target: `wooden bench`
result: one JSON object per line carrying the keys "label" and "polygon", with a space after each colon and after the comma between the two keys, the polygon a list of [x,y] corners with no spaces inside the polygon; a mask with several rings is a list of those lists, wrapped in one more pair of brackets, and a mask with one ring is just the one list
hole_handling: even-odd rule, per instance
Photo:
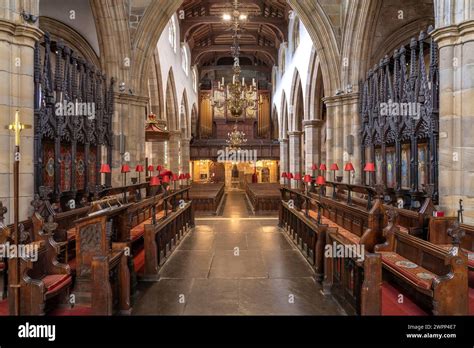
{"label": "wooden bench", "polygon": [[158,273],[160,267],[171,254],[174,248],[189,230],[194,227],[194,214],[192,201],[188,201],[180,204],[172,212],[165,215],[162,219],[154,221],[150,224],[145,224],[145,234],[144,238],[145,254],[145,263],[144,274],[142,280],[147,281],[154,281],[158,280]]}
{"label": "wooden bench", "polygon": [[458,247],[447,250],[437,245],[400,231],[396,224],[397,212],[394,208],[388,212],[388,225],[384,229],[385,243],[376,246],[375,251],[381,254],[384,273],[384,277],[390,282],[393,282],[407,293],[420,307],[429,311],[435,315],[464,315],[468,313],[468,291],[467,268],[467,256]]}
{"label": "wooden bench", "polygon": [[75,293],[78,304],[92,305],[92,312],[96,315],[111,315],[116,312],[127,314],[131,314],[130,295],[130,276],[125,253],[127,243],[112,243],[110,236],[110,216],[108,212],[103,212],[99,214],[76,220],[76,276]]}
{"label": "wooden bench", "polygon": [[245,190],[248,198],[250,202],[255,213],[270,213],[278,211],[279,209],[281,197],[280,190],[280,184],[262,183],[246,183]]}
{"label": "wooden bench", "polygon": [[225,190],[225,186],[223,183],[207,184],[198,184],[194,183],[190,188],[189,194],[190,198],[193,202],[194,208],[196,212],[205,212],[213,214],[217,214],[220,205],[224,195]]}
{"label": "wooden bench", "polygon": [[283,200],[282,199],[279,214],[279,226],[285,230],[296,245],[314,268],[316,273],[316,277],[318,281],[322,281],[324,274],[324,248],[328,226],[324,225],[318,224],[316,220],[307,213]]}
{"label": "wooden bench", "polygon": [[[24,256],[20,258],[20,315],[45,315],[46,303],[54,301],[58,304],[67,305],[72,279],[70,269],[68,265],[57,262],[58,246],[53,237],[53,233],[57,226],[51,219],[49,223],[44,223],[43,219],[38,213],[34,213],[31,219],[34,226],[34,241],[26,245],[32,250],[35,247],[37,251],[37,261],[31,257]],[[11,258],[9,268],[15,270],[14,260]]]}

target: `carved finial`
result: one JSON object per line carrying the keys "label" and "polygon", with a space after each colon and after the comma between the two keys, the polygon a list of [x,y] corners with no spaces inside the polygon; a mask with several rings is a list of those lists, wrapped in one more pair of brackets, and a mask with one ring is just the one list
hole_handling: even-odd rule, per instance
{"label": "carved finial", "polygon": [[4,226],[5,216],[4,216],[8,211],[8,209],[4,206],[2,201],[0,201],[0,228]]}
{"label": "carved finial", "polygon": [[38,194],[35,194],[34,197],[33,201],[29,204],[33,207],[35,213],[37,213],[41,215],[41,213],[45,204],[44,201],[43,202]]}
{"label": "carved finial", "polygon": [[423,185],[423,188],[426,194],[426,196],[431,198],[433,196],[434,192],[434,185],[432,184],[426,184],[428,185]]}
{"label": "carved finial", "polygon": [[24,224],[20,223],[18,226],[19,242],[20,243],[26,243],[29,239],[30,235],[29,234],[25,229]]}
{"label": "carved finial", "polygon": [[378,198],[382,197],[384,195],[385,189],[385,185],[381,184],[376,184],[375,186],[375,190]]}
{"label": "carved finial", "polygon": [[393,207],[391,207],[386,213],[389,225],[390,224],[394,224],[396,220],[397,219],[399,214],[397,210]]}
{"label": "carved finial", "polygon": [[52,193],[52,189],[49,187],[45,186],[41,186],[40,188],[39,186],[39,193],[41,200],[45,201],[49,200],[49,194]]}
{"label": "carved finial", "polygon": [[460,246],[461,241],[465,235],[465,231],[464,229],[460,227],[459,221],[455,221],[450,228],[448,228],[447,232],[450,237],[452,237],[453,242],[453,246],[454,245]]}
{"label": "carved finial", "polygon": [[54,219],[52,215],[51,214],[48,218],[48,223],[47,221],[44,225],[44,229],[45,229],[47,233],[53,233],[56,229],[58,227],[58,223],[54,222]]}

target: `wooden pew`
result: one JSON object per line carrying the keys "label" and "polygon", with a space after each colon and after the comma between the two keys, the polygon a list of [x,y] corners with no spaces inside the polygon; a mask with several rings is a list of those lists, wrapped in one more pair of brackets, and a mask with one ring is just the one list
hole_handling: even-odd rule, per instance
{"label": "wooden pew", "polygon": [[[43,219],[38,213],[34,213],[31,219],[34,226],[34,230],[35,234],[33,242],[26,245],[31,248],[37,248],[37,261],[31,258],[25,257],[20,258],[20,315],[45,315],[46,303],[55,300],[58,304],[67,305],[72,279],[70,269],[68,265],[57,262],[58,246],[53,237],[53,233],[57,226],[51,219],[48,223],[44,223]],[[16,269],[13,265],[14,259],[10,259],[10,269]]]}
{"label": "wooden pew", "polygon": [[83,218],[76,221],[76,281],[75,292],[77,303],[91,305],[93,313],[97,315],[111,315],[116,312],[127,314],[131,314],[130,295],[130,276],[125,253],[127,243],[113,243],[111,239],[110,212],[101,212],[101,213]]}
{"label": "wooden pew", "polygon": [[201,184],[193,183],[189,190],[189,194],[190,198],[193,202],[194,207],[195,211],[200,212],[205,212],[213,214],[217,214],[219,207],[224,196],[225,190],[225,186],[223,183],[207,184]]}
{"label": "wooden pew", "polygon": [[[408,209],[397,207],[391,204],[384,204],[386,209],[394,207],[397,209],[398,215],[396,223],[402,231],[426,240],[430,219],[433,215],[436,209],[432,200],[432,187],[427,187],[426,197],[421,205],[419,209]],[[372,188],[368,186],[358,185],[350,185],[343,183],[328,182],[329,185],[333,187],[333,194],[332,198],[341,201],[346,201],[350,204],[353,204],[361,208],[365,207],[369,211],[376,196],[384,194],[384,202],[387,195],[389,203],[397,204],[396,200],[393,199],[391,190],[384,187],[378,187]]]}
{"label": "wooden pew", "polygon": [[281,198],[280,189],[280,184],[262,183],[258,184],[254,183],[246,183],[245,188],[246,194],[250,202],[255,213],[270,213],[278,211],[280,203]]}
{"label": "wooden pew", "polygon": [[468,267],[470,272],[474,272],[474,226],[466,224],[459,223],[457,217],[433,217],[430,221],[428,239],[431,243],[436,244],[448,249],[452,248],[452,238],[449,234],[449,229],[458,228],[462,230],[464,234],[460,242],[461,249],[468,255]]}
{"label": "wooden pew", "polygon": [[[281,200],[279,215],[279,226],[284,229],[303,254],[314,268],[316,273],[316,277],[318,281],[322,281],[324,274],[324,248],[328,226],[319,224],[309,215],[307,211],[303,211],[285,200]],[[302,195],[301,199],[309,199],[309,197]]]}
{"label": "wooden pew", "polygon": [[468,314],[468,295],[467,256],[458,247],[447,250],[437,245],[400,231],[395,222],[398,214],[394,208],[388,212],[388,224],[384,231],[386,242],[375,247],[375,251],[381,254],[385,279],[400,286],[422,308],[430,311],[435,315],[463,315]]}
{"label": "wooden pew", "polygon": [[[171,254],[174,248],[189,230],[195,226],[194,219],[193,201],[182,202],[176,201],[177,205],[173,205],[172,212],[166,214],[159,220],[153,219],[150,224],[145,224],[144,246],[145,248],[145,265],[144,274],[142,280],[147,281],[156,281],[159,277],[158,273],[160,267]],[[170,198],[166,196],[165,202]]]}

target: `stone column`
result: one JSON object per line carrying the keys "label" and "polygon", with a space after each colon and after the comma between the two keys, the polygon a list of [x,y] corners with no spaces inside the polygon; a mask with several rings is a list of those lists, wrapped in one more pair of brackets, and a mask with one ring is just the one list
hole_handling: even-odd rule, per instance
{"label": "stone column", "polygon": [[[326,146],[327,156],[327,164],[328,168],[334,163],[338,164],[339,170],[335,176],[344,176],[344,182],[347,182],[348,174],[344,172],[344,167],[347,162],[351,162],[355,169],[355,178],[351,177],[351,183],[360,183],[360,172],[361,168],[360,161],[361,156],[360,151],[360,125],[358,109],[358,93],[349,93],[338,96],[329,97],[324,99],[327,107],[327,141]],[[327,179],[333,180],[333,172],[327,172]],[[349,146],[349,135],[353,135],[353,146]]]}
{"label": "stone column", "polygon": [[[294,131],[292,132],[288,132],[289,140],[289,170],[294,176],[298,173],[302,174],[302,169],[301,146],[301,141],[302,131]],[[291,180],[291,188],[297,188],[301,187],[301,184],[294,180]]]}
{"label": "stone column", "polygon": [[[34,45],[42,36],[42,32],[34,25],[29,25],[20,17],[20,13],[23,9],[27,12],[38,16],[38,1],[32,0],[25,4],[21,1],[0,1],[0,136],[0,148],[2,152],[0,159],[0,200],[8,210],[5,223],[9,224],[13,222],[14,213],[13,208],[13,168],[15,139],[13,132],[5,128],[14,121],[16,109],[18,109],[21,124],[34,125]],[[19,217],[22,221],[31,215],[30,203],[33,199],[34,189],[34,145],[33,128],[22,130],[20,144],[21,156],[19,182]]]}
{"label": "stone column", "polygon": [[[280,144],[280,177],[283,172],[289,173],[289,168],[288,147],[288,139],[281,139],[279,140]],[[280,182],[283,186],[288,181],[284,178],[280,178]]]}
{"label": "stone column", "polygon": [[305,135],[305,159],[304,170],[306,174],[313,174],[312,168],[313,164],[321,165],[321,134],[322,120],[308,120],[303,122],[304,129]]}
{"label": "stone column", "polygon": [[[145,164],[146,151],[145,146],[145,122],[146,108],[148,104],[148,97],[144,97],[125,94],[116,93],[115,98],[115,111],[113,123],[113,131],[115,136],[114,143],[111,168],[112,170],[112,186],[118,186],[123,185],[121,170],[121,165],[125,163],[129,164],[132,172],[137,164]],[[120,135],[122,134],[125,136],[124,153],[129,155],[129,161],[121,155]],[[131,183],[131,179],[133,175],[127,174],[127,185]]]}
{"label": "stone column", "polygon": [[472,133],[474,128],[474,8],[467,6],[466,2],[453,0],[454,12],[441,1],[437,1],[437,28],[432,35],[439,45],[440,73],[439,147],[439,184],[440,208],[445,211],[448,216],[455,216],[458,208],[459,199],[463,199],[464,209],[464,222],[474,223],[474,138]]}
{"label": "stone column", "polygon": [[169,169],[174,173],[178,173],[180,168],[179,162],[180,154],[180,148],[181,132],[179,131],[171,131],[169,132],[170,136],[168,144],[168,155]]}
{"label": "stone column", "polygon": [[183,173],[190,173],[190,139],[184,138],[186,139],[181,139],[181,165],[180,172]]}

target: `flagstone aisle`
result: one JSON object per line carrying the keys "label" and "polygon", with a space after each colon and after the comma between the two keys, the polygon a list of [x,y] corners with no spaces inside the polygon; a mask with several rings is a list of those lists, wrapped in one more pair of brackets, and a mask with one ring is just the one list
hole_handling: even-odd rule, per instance
{"label": "flagstone aisle", "polygon": [[277,227],[277,218],[260,217],[250,216],[245,201],[245,195],[241,192],[228,192],[222,216],[216,217],[197,219],[195,228],[182,242],[160,272],[160,280],[155,283],[140,283],[140,294],[134,306],[134,315],[339,315],[344,313],[333,300],[320,294],[321,286],[314,281],[314,273],[295,247],[286,238],[283,231]]}

